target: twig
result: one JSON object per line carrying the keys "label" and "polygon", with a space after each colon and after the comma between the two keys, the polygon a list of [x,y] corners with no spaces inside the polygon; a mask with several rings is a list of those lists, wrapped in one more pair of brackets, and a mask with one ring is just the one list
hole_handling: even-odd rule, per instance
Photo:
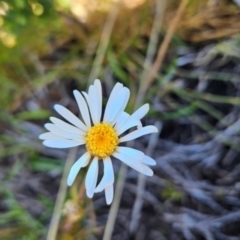
{"label": "twig", "polygon": [[47,240],[55,240],[57,235],[58,228],[61,216],[61,212],[66,194],[67,190],[66,180],[69,172],[70,168],[74,162],[75,158],[76,158],[77,148],[73,148],[71,149],[70,149],[66,162],[61,180],[59,189],[55,205],[52,217],[50,224],[48,233],[47,238]]}

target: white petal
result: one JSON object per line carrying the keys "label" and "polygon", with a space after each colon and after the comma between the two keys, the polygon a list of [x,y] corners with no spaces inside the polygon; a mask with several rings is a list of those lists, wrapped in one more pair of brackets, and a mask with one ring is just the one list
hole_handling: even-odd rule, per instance
{"label": "white petal", "polygon": [[116,83],[111,93],[106,106],[104,116],[103,121],[106,121],[106,117],[107,119],[108,117],[111,113],[109,112],[110,110],[110,106],[111,108],[112,103],[120,90],[124,87],[123,86],[121,83]]}
{"label": "white petal", "polygon": [[140,120],[142,117],[146,115],[146,114],[149,110],[149,104],[145,104],[136,111],[128,118],[125,121],[120,127],[116,127],[118,134],[119,135],[131,128],[137,126],[139,128],[143,127],[142,126],[142,124]]}
{"label": "white petal", "polygon": [[141,161],[143,159],[144,155],[144,153],[140,151],[133,148],[120,146],[117,148],[117,152],[121,153],[122,154],[128,155],[128,156],[133,158],[134,159]]}
{"label": "white petal", "polygon": [[61,128],[53,124],[48,123],[44,125],[46,129],[53,133],[66,139],[69,139],[84,141],[84,137],[81,135],[70,132],[68,132],[68,131]]}
{"label": "white petal", "polygon": [[136,119],[137,119],[141,120],[147,113],[149,110],[149,104],[145,104],[142,106],[134,112],[131,116],[132,117]]}
{"label": "white petal", "polygon": [[130,94],[130,90],[127,88],[123,88],[126,90],[126,94],[124,98],[124,100],[122,106],[112,121],[111,122],[113,126],[118,120],[118,118],[119,118],[126,107],[129,100]]}
{"label": "white petal", "polygon": [[85,131],[67,123],[59,119],[54,117],[50,117],[50,119],[52,122],[53,123],[57,126],[63,129],[76,134],[83,135],[85,134]]}
{"label": "white petal", "polygon": [[87,93],[83,91],[82,92],[82,93],[85,98],[88,105],[89,107],[89,97]]}
{"label": "white petal", "polygon": [[117,120],[116,124],[115,125],[115,129],[118,130],[126,121],[130,115],[128,113],[124,112],[122,112]]}
{"label": "white petal", "polygon": [[[82,166],[82,168],[86,167],[88,165],[89,161],[85,162]],[[89,154],[90,154],[90,153],[89,152]]]}
{"label": "white petal", "polygon": [[153,166],[156,165],[156,161],[150,157],[145,155],[141,162],[145,164]]}
{"label": "white petal", "polygon": [[74,89],[73,93],[77,102],[79,109],[81,113],[81,115],[87,127],[91,127],[91,123],[90,118],[88,107],[86,101],[83,97],[79,91],[75,90]]}
{"label": "white petal", "polygon": [[96,91],[93,85],[92,84],[89,88],[89,104],[92,120],[94,124],[99,123],[100,119],[98,114],[99,114],[98,106],[98,102],[97,95]]}
{"label": "white petal", "polygon": [[116,152],[112,155],[123,162],[132,168],[141,173],[148,176],[152,176],[153,175],[153,171],[147,166],[143,164],[139,161],[131,157],[126,155],[119,152]]}
{"label": "white petal", "polygon": [[83,123],[83,122],[67,109],[66,108],[62,106],[57,104],[57,105],[54,106],[55,110],[64,118],[71,123],[81,129],[86,131],[87,129],[87,128]]}
{"label": "white petal", "polygon": [[78,141],[74,140],[63,140],[58,139],[54,140],[47,140],[43,141],[43,145],[48,146],[46,147],[57,148],[68,148],[78,146],[84,144],[85,142]]}
{"label": "white petal", "polygon": [[102,108],[102,88],[101,83],[99,79],[96,79],[94,83],[94,86],[97,94],[98,104],[98,118],[101,122]]}
{"label": "white petal", "polygon": [[87,165],[89,161],[91,156],[90,155],[87,151],[86,153],[79,158],[73,165],[70,170],[69,175],[68,173],[67,184],[69,186],[71,186],[75,180],[76,177],[81,168]]}
{"label": "white petal", "polygon": [[114,193],[113,189],[113,185],[111,185],[106,188],[105,189],[105,194],[106,202],[108,205],[112,203]]}
{"label": "white petal", "polygon": [[142,125],[140,120],[136,119],[131,119],[133,118],[129,117],[129,121],[128,119],[123,126],[117,130],[118,135],[120,135],[124,132],[133,127],[140,126]]}
{"label": "white petal", "polygon": [[90,115],[91,118],[90,102],[89,104],[90,99],[89,101],[89,96],[86,92],[82,91],[81,93],[82,93],[85,99],[88,106],[89,111]]}
{"label": "white petal", "polygon": [[109,157],[105,157],[107,158],[103,159],[104,169],[104,174],[102,179],[98,185],[95,190],[95,192],[100,192],[104,190],[104,188],[108,187],[108,186],[113,184],[114,182],[114,173],[112,163],[110,158]]}
{"label": "white petal", "polygon": [[138,129],[126,135],[121,138],[120,138],[119,142],[124,142],[132,140],[142,136],[148,134],[156,132],[158,132],[158,129],[154,126],[145,126],[145,127]]}
{"label": "white petal", "polygon": [[94,193],[94,191],[96,187],[97,180],[98,174],[98,158],[96,157],[95,156],[88,170],[85,181],[86,193],[89,198],[92,198]]}
{"label": "white petal", "polygon": [[106,115],[105,121],[113,124],[117,121],[114,122],[115,117],[121,113],[126,106],[126,98],[128,97],[129,93],[129,89],[128,89],[124,87],[124,88],[121,89],[112,101],[111,105],[109,106],[109,110],[108,115]]}
{"label": "white petal", "polygon": [[39,139],[44,140],[51,140],[58,139],[62,140],[66,139],[62,137],[51,132],[47,132],[42,134],[39,136]]}

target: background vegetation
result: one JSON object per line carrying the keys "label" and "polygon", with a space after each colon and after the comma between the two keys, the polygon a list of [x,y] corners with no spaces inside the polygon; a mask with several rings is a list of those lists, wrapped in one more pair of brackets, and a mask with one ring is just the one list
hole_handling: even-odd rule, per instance
{"label": "background vegetation", "polygon": [[[0,197],[0,239],[39,240],[48,236],[48,240],[61,239],[165,239],[176,240],[180,239],[237,240],[240,236],[240,162],[239,158],[240,104],[240,18],[239,1],[216,0],[185,0],[179,1],[151,0],[93,1],[79,0],[8,0],[0,2]],[[144,178],[131,170],[127,171],[123,169],[118,161],[114,162],[116,177],[123,186],[123,194],[116,194],[115,198],[120,200],[120,205],[116,204],[111,205],[117,212],[116,222],[113,211],[105,203],[104,194],[96,194],[92,200],[86,198],[84,190],[84,170],[80,173],[77,181],[72,188],[66,190],[64,186],[68,165],[82,153],[83,149],[74,149],[69,152],[43,147],[37,136],[44,131],[43,126],[50,116],[57,115],[53,110],[53,104],[59,103],[65,106],[77,115],[78,110],[72,94],[73,89],[85,89],[97,77],[103,82],[105,101],[116,81],[121,82],[131,89],[131,99],[127,109],[130,113],[139,104],[149,102],[152,109],[143,122],[154,124],[159,128],[159,136],[152,138],[146,137],[134,142],[135,147],[148,153],[158,162],[154,169],[155,175],[151,178]],[[61,214],[60,222],[49,220]],[[114,192],[121,193],[119,183]],[[54,231],[55,227],[59,231],[56,237]],[[61,197],[65,202],[61,206]],[[54,203],[58,195],[57,205]]]}

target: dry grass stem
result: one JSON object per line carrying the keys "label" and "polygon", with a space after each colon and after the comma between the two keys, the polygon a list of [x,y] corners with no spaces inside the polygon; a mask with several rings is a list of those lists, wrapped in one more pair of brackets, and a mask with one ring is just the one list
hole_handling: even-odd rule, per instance
{"label": "dry grass stem", "polygon": [[112,31],[118,14],[120,8],[120,4],[118,2],[116,3],[115,3],[113,7],[110,11],[105,24],[102,32],[101,37],[98,48],[97,49],[96,56],[94,60],[91,72],[89,76],[88,83],[89,86],[97,77],[98,79],[101,69],[103,60],[108,46]]}
{"label": "dry grass stem", "polygon": [[76,157],[77,152],[77,148],[74,148],[70,149],[66,162],[61,180],[59,189],[56,201],[54,208],[53,214],[51,220],[47,237],[47,240],[55,240],[57,235],[58,228],[60,221],[62,208],[63,206],[67,190],[66,180],[71,167],[73,164]]}
{"label": "dry grass stem", "polygon": [[116,218],[118,211],[120,202],[122,195],[124,185],[126,177],[127,171],[127,167],[125,164],[121,164],[121,167],[119,173],[119,178],[117,182],[115,190],[115,194],[113,202],[111,206],[108,218],[104,232],[103,239],[104,240],[108,240],[112,239],[112,234],[116,219]]}
{"label": "dry grass stem", "polygon": [[[156,0],[156,10],[153,25],[151,32],[146,56],[143,67],[143,71],[140,78],[140,84],[143,85],[145,80],[147,77],[149,73],[149,71],[152,66],[154,58],[154,56],[157,51],[157,46],[159,35],[161,31],[162,24],[167,2],[165,1],[167,0]],[[139,93],[136,99],[135,104],[135,108],[137,108],[141,103],[144,99],[144,95]]]}
{"label": "dry grass stem", "polygon": [[[109,240],[112,238],[112,234],[115,223],[120,202],[122,195],[124,184],[126,178],[127,170],[127,166],[123,164],[122,163],[119,175],[121,176],[118,180],[115,192],[116,192],[109,214],[107,222],[104,233],[103,240]],[[156,3],[156,11],[154,19],[153,28],[152,26],[151,36],[148,47],[147,54],[144,64],[144,69],[142,74],[142,78],[143,80],[145,73],[146,75],[147,70],[150,66],[153,58],[153,55],[156,49],[157,40],[159,31],[160,31],[161,24],[163,17],[163,13],[166,5],[166,1],[157,0]],[[143,98],[137,98],[135,102],[135,110],[139,104],[140,105],[143,100]],[[137,95],[138,96],[140,95],[140,91]]]}
{"label": "dry grass stem", "polygon": [[[139,220],[141,216],[141,209],[144,201],[143,198],[144,190],[146,182],[146,176],[142,174],[138,174],[137,194],[136,199],[134,203],[129,230],[130,235],[134,235],[135,234],[139,224]],[[146,150],[146,155],[151,156],[153,152],[157,145],[158,141],[157,141],[162,128],[162,124],[159,121],[154,124],[158,129],[159,130],[158,134],[152,134],[150,138],[150,140],[148,146]]]}
{"label": "dry grass stem", "polygon": [[[151,68],[150,67],[149,73],[146,79],[140,86],[139,95],[138,93],[138,98],[143,99],[144,99],[145,94],[151,84],[152,83],[160,68],[169,46],[171,40],[178,24],[188,3],[188,0],[182,0],[176,13],[175,16],[170,24],[169,28],[161,45],[158,52],[157,57],[154,63]],[[137,99],[137,103],[142,101]]]}

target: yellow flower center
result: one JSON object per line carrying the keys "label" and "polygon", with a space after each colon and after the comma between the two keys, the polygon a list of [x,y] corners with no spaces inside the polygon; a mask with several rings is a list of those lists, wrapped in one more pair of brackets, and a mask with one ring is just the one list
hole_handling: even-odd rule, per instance
{"label": "yellow flower center", "polygon": [[91,155],[96,156],[100,158],[104,158],[111,155],[116,149],[119,142],[117,134],[113,127],[110,124],[106,123],[99,123],[89,129],[87,133],[85,138],[86,140],[86,145],[87,151],[91,153]]}

